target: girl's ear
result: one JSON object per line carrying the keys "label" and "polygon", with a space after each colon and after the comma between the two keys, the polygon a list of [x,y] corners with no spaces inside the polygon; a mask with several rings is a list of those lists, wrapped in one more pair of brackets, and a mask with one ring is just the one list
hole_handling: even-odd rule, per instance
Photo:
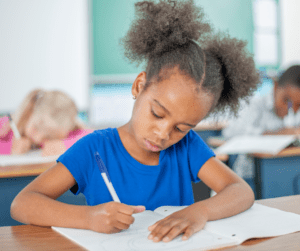
{"label": "girl's ear", "polygon": [[146,83],[146,72],[144,71],[142,71],[136,78],[132,86],[132,95],[135,97],[137,97],[142,91],[143,90]]}

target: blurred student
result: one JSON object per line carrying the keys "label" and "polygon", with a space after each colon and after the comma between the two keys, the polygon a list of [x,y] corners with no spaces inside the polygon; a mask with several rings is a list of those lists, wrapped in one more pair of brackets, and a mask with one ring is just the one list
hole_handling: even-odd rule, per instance
{"label": "blurred student", "polygon": [[[250,103],[241,113],[238,119],[231,121],[228,127],[223,130],[223,136],[228,139],[238,135],[260,135],[293,134],[300,134],[300,113],[299,109],[300,105],[300,65],[294,65],[289,68],[280,76],[278,80],[274,80],[274,88],[267,95],[254,97],[250,102]],[[246,155],[240,155],[233,166],[238,175],[246,179],[253,177],[254,166],[253,159]]]}
{"label": "blurred student", "polygon": [[10,125],[8,116],[0,117],[0,154],[4,154],[8,155],[13,154],[22,154],[34,149],[41,148],[44,156],[61,154],[77,141],[80,138],[93,131],[86,128],[77,118],[77,109],[75,103],[69,96],[62,92],[58,91],[48,91],[37,89],[30,92],[25,98],[15,113],[11,116],[21,137],[19,138],[15,136]]}

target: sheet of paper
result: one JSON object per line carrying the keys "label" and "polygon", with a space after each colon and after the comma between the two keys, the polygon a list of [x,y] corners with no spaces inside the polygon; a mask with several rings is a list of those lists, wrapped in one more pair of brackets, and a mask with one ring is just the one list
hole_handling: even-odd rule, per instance
{"label": "sheet of paper", "polygon": [[254,203],[254,205],[248,210],[235,216],[215,221],[208,222],[204,229],[210,232],[218,233],[237,240],[239,244],[250,238],[271,237],[278,236],[299,231],[300,231],[300,215],[288,212]]}
{"label": "sheet of paper", "polygon": [[216,154],[237,154],[258,153],[269,153],[274,155],[278,153],[289,145],[294,141],[295,141],[297,137],[293,135],[268,135],[264,136],[238,136],[233,138],[229,140],[221,146],[215,149]]}
{"label": "sheet of paper", "polygon": [[45,157],[41,155],[42,151],[40,150],[33,150],[35,151],[31,151],[28,153],[20,155],[0,155],[0,166],[22,165],[33,164],[46,163],[56,161],[59,156],[59,155]]}
{"label": "sheet of paper", "polygon": [[194,235],[187,241],[182,241],[181,236],[179,236],[170,242],[166,243],[163,242],[155,243],[147,238],[150,233],[147,228],[159,220],[165,217],[153,212],[146,211],[142,213],[134,215],[135,221],[130,227],[129,229],[115,234],[102,234],[87,230],[53,227],[52,228],[73,241],[85,248],[92,251],[138,251],[142,250],[153,251],[166,250],[173,251],[202,250],[206,250],[214,248],[220,248],[228,246],[232,246],[236,244],[236,241],[218,234],[210,233],[204,230],[201,231]]}
{"label": "sheet of paper", "polygon": [[165,217],[173,213],[183,209],[187,207],[188,206],[162,206],[157,208],[153,211]]}

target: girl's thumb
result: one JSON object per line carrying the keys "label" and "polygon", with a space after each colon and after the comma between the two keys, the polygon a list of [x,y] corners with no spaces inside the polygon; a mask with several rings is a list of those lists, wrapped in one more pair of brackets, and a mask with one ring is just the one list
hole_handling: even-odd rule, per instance
{"label": "girl's thumb", "polygon": [[134,210],[133,214],[134,213],[140,213],[144,211],[145,211],[145,206],[132,206]]}

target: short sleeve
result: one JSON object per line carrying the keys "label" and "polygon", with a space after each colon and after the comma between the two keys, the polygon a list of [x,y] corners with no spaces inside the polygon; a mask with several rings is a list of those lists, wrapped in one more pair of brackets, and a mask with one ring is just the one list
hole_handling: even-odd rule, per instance
{"label": "short sleeve", "polygon": [[188,136],[188,160],[192,178],[193,183],[194,182],[199,182],[200,180],[197,175],[200,169],[206,162],[206,161],[215,156],[215,154],[212,150],[200,137],[197,133],[192,130],[191,130],[187,136]]}
{"label": "short sleeve", "polygon": [[93,154],[91,148],[94,143],[96,135],[92,133],[80,139],[75,143],[63,154],[58,158],[57,162],[61,162],[70,172],[76,181],[77,185],[78,185],[78,189],[76,193],[72,190],[73,194],[78,194],[81,192],[83,193],[86,188],[88,183],[89,177],[92,174],[93,170],[91,170],[93,166],[92,161]]}

